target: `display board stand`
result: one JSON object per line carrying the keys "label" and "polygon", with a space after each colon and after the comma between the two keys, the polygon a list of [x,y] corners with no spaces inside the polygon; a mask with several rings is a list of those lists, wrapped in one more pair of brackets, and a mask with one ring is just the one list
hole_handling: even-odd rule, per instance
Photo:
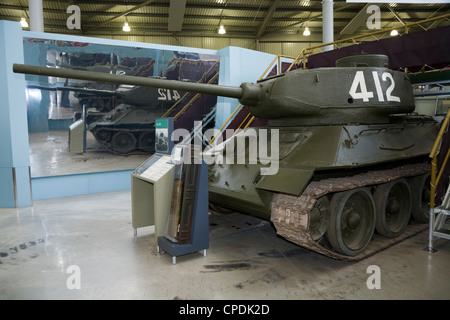
{"label": "display board stand", "polygon": [[166,233],[167,225],[167,220],[170,210],[171,201],[174,178],[174,164],[170,163],[171,158],[170,155],[160,154],[155,153],[135,170],[131,174],[132,179],[131,184],[132,208],[132,226],[134,230],[134,234],[137,235],[137,228],[155,225],[155,240]]}
{"label": "display board stand", "polygon": [[155,153],[135,170],[131,173],[132,219],[132,226],[134,230],[134,235],[137,236],[137,228],[145,227],[155,225],[155,240],[166,233],[167,229],[167,217],[169,216],[172,196],[172,192],[174,180],[174,169],[175,165],[172,161],[171,151],[174,145],[171,139],[173,128],[173,118],[164,118],[156,119],[155,124]]}
{"label": "display board stand", "polygon": [[81,116],[81,118],[76,121],[69,126],[68,136],[69,154],[84,154],[86,151],[86,137],[87,133],[86,122],[86,108],[83,104],[83,110]]}
{"label": "display board stand", "polygon": [[208,203],[208,168],[206,163],[203,160],[199,166],[195,191],[194,203],[190,235],[189,243],[177,243],[170,240],[165,236],[158,236],[158,253],[162,250],[172,256],[172,263],[176,265],[176,257],[187,254],[202,251],[204,256],[206,255],[206,251],[209,247],[209,226]]}

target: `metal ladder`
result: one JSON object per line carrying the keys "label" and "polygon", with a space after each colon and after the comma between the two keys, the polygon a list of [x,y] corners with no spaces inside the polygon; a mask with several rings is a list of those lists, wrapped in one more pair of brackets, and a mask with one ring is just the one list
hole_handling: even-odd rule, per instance
{"label": "metal ladder", "polygon": [[437,238],[441,238],[445,239],[450,240],[450,186],[449,186],[444,197],[442,204],[430,210],[429,232],[429,236],[428,251],[433,252],[437,252],[433,247],[433,241]]}
{"label": "metal ladder", "polygon": [[[441,205],[435,207],[435,196],[436,188],[441,178],[450,156],[450,147],[446,150],[440,150],[440,149],[444,134],[449,130],[450,116],[450,109],[449,109],[441,125],[441,128],[429,156],[432,160],[431,161],[430,203],[429,220],[429,228],[428,247],[424,249],[432,253],[437,251],[433,247],[434,238],[441,238],[450,240],[450,225],[447,221],[450,215],[450,186],[448,186]],[[438,171],[437,156],[441,152],[445,153],[445,158]]]}

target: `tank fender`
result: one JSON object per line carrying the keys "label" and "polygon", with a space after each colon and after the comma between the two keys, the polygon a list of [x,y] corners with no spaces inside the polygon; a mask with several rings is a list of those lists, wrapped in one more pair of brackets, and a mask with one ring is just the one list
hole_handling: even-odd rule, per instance
{"label": "tank fender", "polygon": [[267,175],[263,176],[256,184],[256,188],[271,191],[285,193],[292,195],[299,196],[304,190],[310,181],[315,170],[303,169],[283,168],[279,168],[277,174],[273,175]]}

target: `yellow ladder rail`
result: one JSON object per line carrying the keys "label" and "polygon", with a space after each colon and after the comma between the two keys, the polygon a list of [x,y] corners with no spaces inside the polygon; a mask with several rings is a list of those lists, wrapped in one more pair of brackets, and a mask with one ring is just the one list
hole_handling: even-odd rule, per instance
{"label": "yellow ladder rail", "polygon": [[[223,131],[223,130],[229,123],[236,113],[241,109],[242,105],[243,104],[239,104],[235,109],[225,121],[220,128],[210,141],[209,144],[212,144]],[[264,76],[270,69],[273,65],[274,63],[278,61],[278,74],[280,73],[281,67],[281,58],[296,59],[293,57],[279,54],[272,60],[268,66],[261,75],[258,80],[261,80]],[[253,121],[255,117],[252,117],[247,125],[244,129],[246,129]],[[243,121],[238,128],[238,129],[243,125]],[[289,71],[292,66],[292,63],[288,70]],[[245,119],[248,119],[248,114],[247,116]]]}
{"label": "yellow ladder rail", "polygon": [[[234,131],[232,136],[234,136],[239,130],[248,118],[250,115],[250,113],[248,113],[246,117],[244,119],[240,124],[238,127],[238,129]],[[247,127],[248,126],[244,127],[247,128]]]}
{"label": "yellow ladder rail", "polygon": [[[289,66],[287,71],[286,72],[290,70],[292,67],[294,63],[296,58],[289,56],[278,54],[269,64],[269,66],[264,71],[258,79],[259,80],[261,80],[268,71],[272,68],[274,63],[277,62],[277,66],[278,66],[277,70],[277,74],[281,74],[281,58],[295,59],[294,60],[294,62]],[[208,144],[212,144],[222,132],[223,130],[228,124],[236,113],[241,109],[242,105],[243,104],[239,104],[225,121],[220,128],[216,134],[211,139]],[[244,130],[248,128],[255,118],[253,115],[247,124],[244,128]],[[240,129],[249,116],[251,114],[248,114],[238,127],[238,131]]]}
{"label": "yellow ladder rail", "polygon": [[179,104],[189,95],[189,92],[186,92],[181,99],[180,99],[162,115],[162,118],[168,117],[166,116]]}
{"label": "yellow ladder rail", "polygon": [[242,106],[242,104],[239,104],[226,120],[215,135],[213,137],[210,141],[209,144],[212,144],[220,133],[223,131],[224,127],[228,124],[231,119],[238,111]]}
{"label": "yellow ladder rail", "polygon": [[[181,99],[180,99],[162,115],[162,118],[164,118],[179,104],[190,94],[190,92],[186,92]],[[196,83],[201,83],[206,76],[218,63],[219,62],[217,62],[208,69],[202,76],[202,78]],[[217,79],[218,74],[217,74],[212,78],[214,78],[213,80]],[[211,79],[208,83],[212,82]]]}
{"label": "yellow ladder rail", "polygon": [[[303,68],[306,69],[307,56],[313,54],[314,50],[322,48],[326,46],[339,44],[342,43],[351,42],[355,44],[357,39],[365,38],[368,37],[392,31],[400,28],[395,27],[393,28],[383,29],[373,32],[366,34],[356,36],[334,41],[329,43],[322,44],[315,46],[307,48],[302,49],[293,64],[297,61],[303,61]],[[450,18],[450,14],[445,14],[440,16],[423,20],[416,22],[406,24],[400,27],[405,29],[405,33],[409,33],[409,30],[411,26],[419,25],[425,23],[433,22],[438,20],[442,20]]]}
{"label": "yellow ladder rail", "polygon": [[[303,48],[300,52],[295,58],[294,60],[288,68],[286,72],[290,71],[295,64],[296,64],[298,60],[299,61],[302,55],[304,55],[304,53],[306,50],[306,48]],[[304,66],[305,68],[305,63]]]}
{"label": "yellow ladder rail", "polygon": [[[198,93],[180,110],[174,117],[174,120],[178,119],[197,99],[202,95]],[[218,78],[218,74],[215,74],[208,82],[208,84],[210,84]]]}
{"label": "yellow ladder rail", "polygon": [[430,153],[428,157],[432,159],[431,164],[430,201],[430,209],[434,209],[435,205],[435,194],[437,185],[440,180],[446,165],[450,156],[450,148],[447,152],[443,162],[439,171],[439,173],[437,169],[437,156],[439,152],[438,148],[441,144],[443,136],[448,127],[450,119],[450,110],[448,110],[446,116],[443,121],[440,130]]}

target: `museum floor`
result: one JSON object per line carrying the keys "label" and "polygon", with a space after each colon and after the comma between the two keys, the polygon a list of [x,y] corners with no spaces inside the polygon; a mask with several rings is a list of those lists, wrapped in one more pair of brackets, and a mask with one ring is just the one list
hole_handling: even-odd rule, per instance
{"label": "museum floor", "polygon": [[90,132],[87,132],[86,139],[86,152],[83,154],[69,154],[68,130],[54,130],[46,132],[34,132],[29,134],[30,159],[31,177],[42,177],[96,172],[105,171],[114,171],[135,169],[149,157],[149,155],[141,154],[126,156],[116,156],[106,150],[97,142]]}
{"label": "museum floor", "polygon": [[[153,227],[140,228],[135,237],[131,224],[131,195],[129,191],[114,192],[34,201],[33,207],[17,209],[0,209],[0,300],[42,299],[75,299],[224,300],[271,299],[276,300],[319,299],[379,299],[450,299],[450,241],[440,239],[435,242],[436,253],[424,252],[427,242],[427,232],[422,232],[359,262],[338,261],[303,249],[277,236],[270,222],[235,213],[227,215],[209,214],[210,241],[206,256],[199,252],[178,257],[175,265],[167,253],[157,251]],[[374,265],[379,267],[381,289],[369,289],[370,277],[374,275],[369,267]]]}

